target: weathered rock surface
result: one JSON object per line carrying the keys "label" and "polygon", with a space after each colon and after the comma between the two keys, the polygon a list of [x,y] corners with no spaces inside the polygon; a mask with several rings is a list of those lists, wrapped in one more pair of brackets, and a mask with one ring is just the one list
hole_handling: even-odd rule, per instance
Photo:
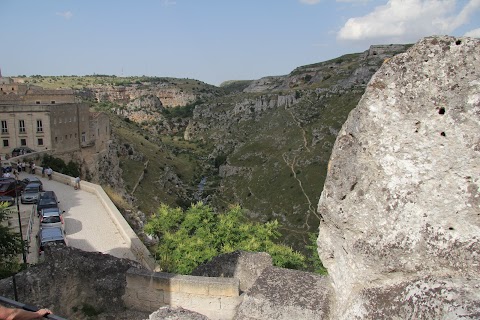
{"label": "weathered rock surface", "polygon": [[259,253],[240,251],[235,251],[235,252],[219,255],[208,262],[197,267],[191,274],[195,276],[218,277],[237,278],[240,283],[240,290],[245,291],[250,288],[261,274],[265,268],[272,266],[272,259],[270,255],[264,252]]}
{"label": "weathered rock surface", "polygon": [[372,78],[359,104],[350,114],[339,134],[330,160],[328,174],[318,207],[322,220],[318,241],[320,256],[331,277],[336,297],[332,313],[332,319],[378,319],[382,318],[451,319],[479,319],[480,312],[480,137],[480,40],[470,38],[445,37],[424,38],[406,52],[388,60]]}
{"label": "weathered rock surface", "polygon": [[242,303],[238,308],[234,320],[246,320],[273,319],[278,320],[309,319],[328,319],[330,311],[330,302],[332,291],[330,281],[327,277],[301,271],[272,267],[268,267],[262,273],[251,288],[246,293]]}
{"label": "weathered rock surface", "polygon": [[[126,259],[119,259],[109,255],[100,253],[86,252],[70,247],[52,245],[45,248],[45,261],[17,274],[16,279],[19,300],[30,305],[35,305],[41,307],[48,307],[57,314],[67,318],[76,319],[82,319],[86,317],[81,310],[88,305],[90,309],[99,312],[114,313],[123,312],[125,308],[122,298],[126,285],[126,272],[131,267],[144,268],[137,263]],[[14,299],[12,278],[0,280],[0,295]]]}
{"label": "weathered rock surface", "polygon": [[173,307],[167,306],[168,307],[163,307],[151,314],[148,320],[208,320],[209,318],[205,316],[195,312],[181,308],[177,307]]}
{"label": "weathered rock surface", "polygon": [[127,104],[134,100],[147,96],[151,96],[153,95],[158,98],[164,107],[173,107],[186,105],[196,99],[196,94],[185,92],[168,84],[163,83],[155,85],[137,84],[133,84],[129,86],[108,86],[102,85],[90,86],[88,88],[99,102],[103,102],[108,101],[120,104]]}

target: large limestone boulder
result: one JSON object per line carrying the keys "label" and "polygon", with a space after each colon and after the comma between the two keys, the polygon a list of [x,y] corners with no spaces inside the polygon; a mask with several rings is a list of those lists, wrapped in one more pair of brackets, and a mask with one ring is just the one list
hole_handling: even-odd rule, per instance
{"label": "large limestone boulder", "polygon": [[362,99],[350,115],[339,134],[330,160],[328,173],[318,210],[322,217],[318,241],[319,254],[331,277],[336,297],[331,318],[340,319],[407,319],[477,319],[480,315],[480,50],[480,39],[454,37],[426,37],[404,53],[386,61],[370,82]]}
{"label": "large limestone boulder", "polygon": [[274,267],[267,267],[256,280],[252,287],[245,293],[243,301],[239,306],[233,320],[286,320],[329,319],[330,308],[332,295],[332,287],[330,281],[327,277],[312,273]]}
{"label": "large limestone boulder", "polygon": [[262,252],[257,252],[235,251],[235,252],[223,254],[215,257],[208,262],[201,265],[194,269],[191,275],[209,277],[218,277],[235,278],[239,280],[240,286],[240,290],[243,292],[250,288],[261,274],[265,268],[272,267],[272,258],[268,253]]}

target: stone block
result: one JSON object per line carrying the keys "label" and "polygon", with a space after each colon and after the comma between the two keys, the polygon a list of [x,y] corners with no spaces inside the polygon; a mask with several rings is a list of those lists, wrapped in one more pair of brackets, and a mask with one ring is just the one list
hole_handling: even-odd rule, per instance
{"label": "stone block", "polygon": [[151,277],[152,273],[146,270],[143,270],[134,268],[130,268],[127,272],[126,278],[127,282],[127,287],[130,288],[134,288],[143,289],[151,286],[152,281]]}
{"label": "stone block", "polygon": [[152,288],[156,289],[157,290],[161,290],[167,292],[176,292],[180,291],[180,288],[181,276],[173,274],[161,272],[156,272],[152,274]]}
{"label": "stone block", "polygon": [[185,307],[191,305],[192,295],[183,293],[175,292],[164,292],[164,303],[173,306],[178,306]]}
{"label": "stone block", "polygon": [[234,297],[239,296],[239,280],[232,278],[209,278],[210,280],[208,284],[208,294],[212,296],[219,296]]}
{"label": "stone block", "polygon": [[199,277],[185,276],[186,277],[182,277],[182,281],[180,281],[180,292],[189,294],[200,295],[208,295],[209,293],[209,282],[205,281],[203,277]]}
{"label": "stone block", "polygon": [[158,303],[163,302],[164,298],[163,295],[163,291],[159,290],[152,289],[148,290],[149,289],[145,290],[141,290],[137,292],[137,295],[138,299],[152,302],[156,302]]}

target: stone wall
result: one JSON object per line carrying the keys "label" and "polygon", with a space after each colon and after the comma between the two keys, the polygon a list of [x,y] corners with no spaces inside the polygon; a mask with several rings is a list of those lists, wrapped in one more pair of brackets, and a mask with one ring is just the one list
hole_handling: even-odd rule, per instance
{"label": "stone wall", "polygon": [[130,268],[127,273],[127,284],[123,301],[128,308],[140,311],[152,312],[163,306],[167,306],[180,307],[200,313],[212,319],[232,319],[238,306],[241,302],[243,298],[239,293],[239,280],[232,278],[221,278],[188,276],[159,272],[151,272],[134,268]]}

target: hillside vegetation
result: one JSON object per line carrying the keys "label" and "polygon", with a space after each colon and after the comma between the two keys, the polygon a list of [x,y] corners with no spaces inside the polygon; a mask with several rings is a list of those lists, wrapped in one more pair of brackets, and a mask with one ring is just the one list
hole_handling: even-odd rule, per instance
{"label": "hillside vegetation", "polygon": [[330,154],[338,132],[352,109],[357,105],[369,80],[387,58],[409,49],[407,45],[372,46],[367,52],[346,55],[338,58],[297,68],[286,76],[266,77],[258,80],[230,81],[215,87],[196,80],[149,77],[120,77],[96,75],[84,77],[24,77],[23,81],[52,88],[67,87],[76,89],[97,110],[106,111],[110,116],[115,142],[128,152],[119,154],[126,190],[135,200],[133,204],[147,216],[152,215],[162,203],[187,209],[191,203],[202,201],[222,213],[233,205],[241,205],[250,220],[264,223],[279,220],[283,242],[303,252],[310,243],[309,232],[316,232],[320,220],[315,210],[324,184]]}

